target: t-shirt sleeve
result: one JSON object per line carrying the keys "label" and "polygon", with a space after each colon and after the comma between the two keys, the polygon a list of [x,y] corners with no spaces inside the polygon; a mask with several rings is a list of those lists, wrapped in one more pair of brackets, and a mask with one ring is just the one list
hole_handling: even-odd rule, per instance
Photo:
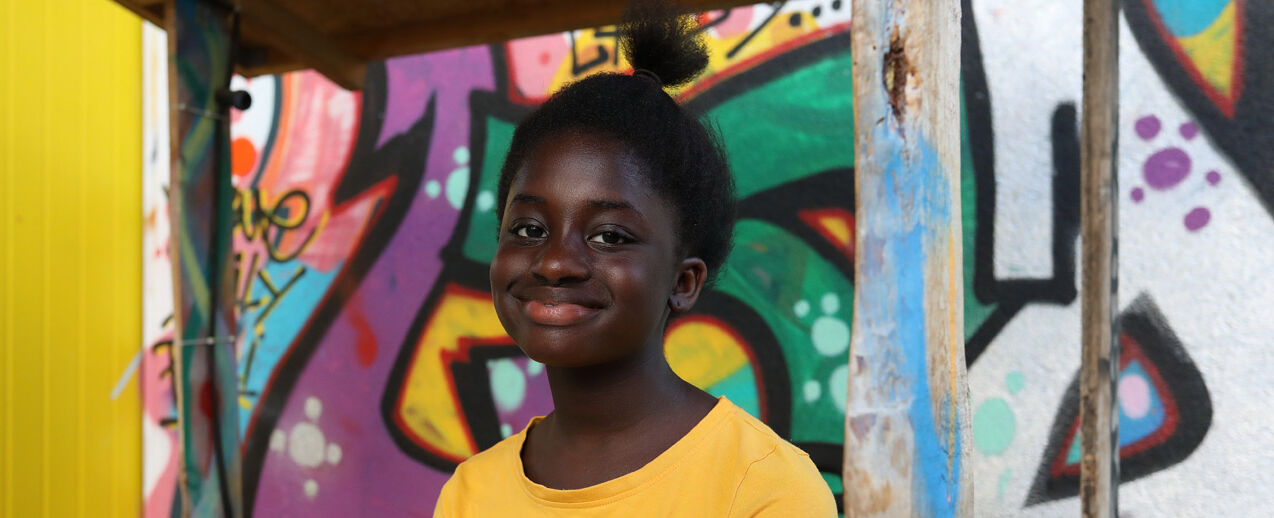
{"label": "t-shirt sleeve", "polygon": [[734,517],[837,517],[837,511],[835,501],[830,489],[806,454],[787,448],[777,447],[774,451],[751,464],[747,469],[735,493],[729,516]]}
{"label": "t-shirt sleeve", "polygon": [[446,518],[456,516],[455,503],[455,494],[456,476],[453,475],[443,486],[435,506],[433,518]]}

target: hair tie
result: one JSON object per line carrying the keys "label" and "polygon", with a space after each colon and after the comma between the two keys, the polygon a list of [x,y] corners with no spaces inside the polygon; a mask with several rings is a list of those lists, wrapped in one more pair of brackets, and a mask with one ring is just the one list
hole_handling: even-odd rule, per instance
{"label": "hair tie", "polygon": [[662,88],[663,84],[662,80],[654,73],[650,70],[637,68],[633,71],[632,75],[635,77],[641,77],[646,78],[653,81]]}

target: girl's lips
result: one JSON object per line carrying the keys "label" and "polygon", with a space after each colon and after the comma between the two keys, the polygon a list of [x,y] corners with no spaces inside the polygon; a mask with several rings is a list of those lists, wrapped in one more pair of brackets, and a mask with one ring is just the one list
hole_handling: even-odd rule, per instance
{"label": "girl's lips", "polygon": [[567,326],[575,324],[597,313],[599,309],[568,303],[546,303],[535,300],[523,301],[523,311],[531,320],[538,324],[548,326]]}

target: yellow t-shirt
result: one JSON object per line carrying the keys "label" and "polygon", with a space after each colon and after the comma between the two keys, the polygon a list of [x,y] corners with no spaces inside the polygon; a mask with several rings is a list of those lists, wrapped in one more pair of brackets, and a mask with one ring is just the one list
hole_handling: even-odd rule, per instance
{"label": "yellow t-shirt", "polygon": [[627,516],[642,517],[834,517],[837,513],[833,495],[806,453],[782,439],[767,426],[723,397],[691,431],[660,455],[636,471],[590,487],[571,490],[555,490],[528,480],[519,459],[527,428],[463,462],[443,488],[435,510],[434,517],[538,517],[542,516],[605,517]]}

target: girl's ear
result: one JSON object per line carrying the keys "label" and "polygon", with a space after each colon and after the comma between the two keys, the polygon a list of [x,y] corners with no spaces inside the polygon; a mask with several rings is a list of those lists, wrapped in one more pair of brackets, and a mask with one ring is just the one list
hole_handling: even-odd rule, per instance
{"label": "girl's ear", "polygon": [[696,256],[682,260],[678,266],[676,280],[668,300],[669,307],[673,313],[680,313],[685,312],[692,308],[706,282],[708,270],[704,261]]}

